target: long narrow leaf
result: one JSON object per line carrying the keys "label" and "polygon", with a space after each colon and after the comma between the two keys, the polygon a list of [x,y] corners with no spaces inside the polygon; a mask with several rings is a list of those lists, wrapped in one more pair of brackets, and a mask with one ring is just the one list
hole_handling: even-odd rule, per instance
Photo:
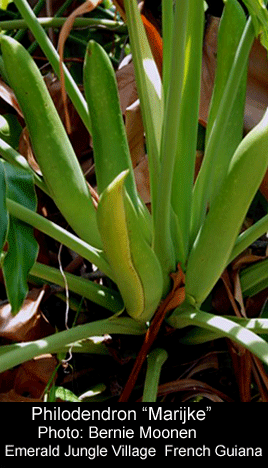
{"label": "long narrow leaf", "polygon": [[103,252],[96,249],[65,229],[46,218],[18,203],[12,200],[8,199],[6,201],[8,211],[12,216],[29,225],[41,231],[80,255],[96,266],[105,274],[112,279],[112,272]]}
{"label": "long narrow leaf", "polygon": [[136,207],[138,203],[138,199],[133,170],[123,118],[120,108],[119,96],[118,91],[115,73],[110,58],[103,48],[96,41],[90,40],[87,47],[84,65],[84,87],[91,120],[94,157],[98,190],[99,196],[103,192],[112,181],[123,171],[128,170],[128,176],[126,180],[126,186],[129,196]]}
{"label": "long narrow leaf", "polygon": [[[14,314],[18,312],[27,294],[28,290],[27,280],[28,274],[36,259],[38,251],[38,245],[34,237],[32,228],[26,224],[11,216],[10,215],[8,234],[7,238],[8,244],[8,250],[4,258],[3,265],[3,271],[7,295]],[[12,199],[24,205],[31,210],[36,210],[36,199],[32,177],[26,171],[16,168],[5,162],[2,163],[5,172],[7,184],[7,195]]]}
{"label": "long narrow leaf", "polygon": [[[197,143],[199,103],[201,76],[204,24],[204,6],[202,0],[194,0],[189,2],[189,10],[187,27],[186,46],[185,65],[182,97],[179,109],[179,119],[178,128],[173,130],[177,135],[177,144],[172,185],[172,206],[177,217],[183,238],[182,250],[176,251],[176,261],[184,265],[188,255],[192,197],[192,188],[194,176]],[[166,152],[170,151],[167,141]]]}
{"label": "long narrow leaf", "polygon": [[268,214],[263,217],[254,224],[244,231],[239,235],[236,241],[229,260],[229,264],[232,261],[258,239],[266,233],[268,232]]}
{"label": "long narrow leaf", "polygon": [[162,25],[163,47],[163,88],[165,102],[167,98],[171,72],[171,61],[172,45],[174,26],[174,15],[173,0],[167,0],[162,3]]}
{"label": "long narrow leaf", "polygon": [[143,120],[145,131],[148,156],[150,173],[150,185],[152,205],[152,211],[154,215],[155,195],[158,185],[158,181],[160,160],[160,145],[161,139],[163,114],[162,89],[161,79],[150,48],[137,4],[136,0],[127,0],[124,2],[127,18],[127,22],[130,38],[131,49],[135,70],[136,81],[140,100]]}
{"label": "long narrow leaf", "polygon": [[[208,141],[216,118],[232,66],[236,51],[244,29],[246,24],[246,17],[242,8],[237,0],[226,0],[224,9],[220,24],[218,35],[217,60],[217,67],[206,132],[206,141]],[[230,160],[234,153],[243,136],[245,99],[246,95],[247,68],[246,66],[237,93],[230,116],[225,127],[224,133],[221,137],[221,143],[217,150],[217,153],[214,155],[210,170],[211,192],[211,198],[215,197],[221,183],[225,176]],[[225,53],[228,49],[228,54]],[[200,175],[202,171],[201,166]]]}
{"label": "long narrow leaf", "polygon": [[7,238],[8,226],[8,220],[9,222],[8,215],[6,205],[6,178],[3,163],[1,159],[0,160],[0,221],[1,219],[0,228],[0,253],[1,253]]}
{"label": "long narrow leaf", "polygon": [[211,167],[212,161],[221,146],[222,138],[226,136],[226,130],[228,123],[242,78],[248,61],[248,56],[254,40],[254,30],[251,19],[249,18],[243,33],[228,77],[223,96],[220,103],[217,114],[217,118],[214,123],[206,149],[206,161],[202,171],[203,175],[199,175],[194,186],[193,197],[192,219],[191,226],[191,244],[193,243],[205,218],[207,207],[211,192]]}
{"label": "long narrow leaf", "polygon": [[176,25],[173,36],[171,65],[171,72],[169,88],[165,105],[162,135],[160,158],[161,162],[159,180],[159,186],[156,197],[155,216],[154,222],[155,236],[154,248],[162,267],[167,291],[169,287],[169,274],[176,269],[176,260],[173,241],[171,234],[171,225],[172,219],[171,202],[172,184],[175,159],[177,154],[178,134],[181,112],[181,106],[184,83],[184,79],[186,58],[187,32],[189,0],[184,0],[181,2],[177,1],[176,6],[174,22]]}
{"label": "long narrow leaf", "polygon": [[242,291],[245,296],[252,296],[265,289],[268,287],[268,259],[264,259],[266,260],[261,261],[249,266],[242,271],[240,276],[241,284]]}
{"label": "long narrow leaf", "polygon": [[213,204],[210,209],[189,256],[186,275],[186,291],[197,304],[201,304],[207,297],[227,265],[236,240],[247,212],[267,169],[268,161],[267,147],[268,141],[268,110],[261,121],[241,142],[230,164],[228,173]]}

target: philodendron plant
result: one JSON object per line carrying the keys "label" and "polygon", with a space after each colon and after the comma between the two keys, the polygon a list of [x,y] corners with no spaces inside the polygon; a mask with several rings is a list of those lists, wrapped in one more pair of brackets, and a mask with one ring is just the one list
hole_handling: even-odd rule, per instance
{"label": "philodendron plant", "polygon": [[[141,335],[156,329],[163,317],[173,328],[185,328],[184,343],[198,343],[226,336],[243,346],[268,365],[268,344],[264,337],[268,330],[268,318],[253,319],[219,316],[206,312],[204,305],[224,271],[233,260],[268,230],[268,214],[242,233],[241,227],[268,167],[268,112],[250,133],[243,137],[243,125],[248,57],[255,37],[259,37],[264,47],[268,46],[268,14],[263,0],[243,1],[249,12],[248,19],[237,0],[225,0],[218,36],[217,67],[206,132],[204,158],[198,176],[194,179],[197,142],[205,4],[203,0],[165,0],[162,4],[163,36],[163,72],[161,76],[153,58],[136,0],[125,0],[124,4],[145,132],[150,178],[151,211],[145,206],[137,190],[123,119],[120,108],[115,74],[109,57],[98,43],[89,41],[84,62],[84,98],[66,69],[65,74],[66,89],[92,138],[99,200],[94,202],[72,147],[36,64],[21,44],[4,33],[1,37],[1,50],[8,82],[14,91],[22,111],[30,136],[33,150],[43,175],[36,174],[19,154],[4,141],[0,141],[0,172],[1,204],[0,247],[2,251],[2,265],[8,298],[14,314],[19,311],[26,296],[28,275],[59,285],[68,284],[69,290],[88,298],[110,311],[110,318],[74,327],[37,341],[1,346],[0,372],[40,354],[62,352],[72,345],[74,352],[82,339],[106,333]],[[112,280],[113,287],[107,287],[53,268],[36,262],[38,247],[30,230],[35,227],[86,258]],[[13,0],[58,75],[59,59],[40,24],[25,0]],[[36,201],[33,182],[51,197],[72,229],[72,234],[36,213]],[[268,286],[268,266],[265,260],[242,270],[241,276],[242,293],[252,295]],[[157,395],[154,374],[159,378],[160,368],[167,357],[165,351],[153,351],[150,357],[143,401],[154,401]],[[89,352],[98,352],[98,348],[92,343]]]}

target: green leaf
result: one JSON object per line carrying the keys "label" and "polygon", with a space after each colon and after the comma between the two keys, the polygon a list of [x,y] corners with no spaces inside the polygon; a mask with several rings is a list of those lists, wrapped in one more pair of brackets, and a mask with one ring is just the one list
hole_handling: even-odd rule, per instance
{"label": "green leaf", "polygon": [[253,28],[246,27],[245,15],[237,0],[226,0],[223,14],[221,18],[218,36],[217,59],[217,66],[212,99],[210,106],[208,123],[206,131],[205,150],[203,161],[194,186],[193,195],[193,203],[191,233],[191,244],[192,244],[205,218],[207,207],[218,191],[227,171],[229,162],[242,138],[248,57],[254,37]]}
{"label": "green leaf", "polygon": [[227,266],[238,235],[250,205],[258,189],[267,169],[268,159],[267,151],[268,135],[268,110],[259,123],[242,141],[238,147],[230,163],[227,174],[213,203],[210,208],[204,223],[191,250],[188,261],[186,276],[186,292],[197,304],[201,304],[207,297]]}
{"label": "green leaf", "polygon": [[55,390],[55,396],[56,398],[66,402],[80,402],[79,398],[70,390],[63,387],[56,387]]}
{"label": "green leaf", "polygon": [[263,363],[268,364],[268,343],[255,333],[242,325],[245,323],[243,319],[240,326],[240,320],[238,319],[234,321],[222,316],[214,315],[192,307],[186,303],[175,309],[168,321],[169,324],[175,328],[183,328],[189,326],[196,326],[206,330],[209,332],[211,339],[214,339],[214,333],[220,337],[222,336],[227,337],[247,349],[259,358]]}
{"label": "green leaf", "polygon": [[240,277],[241,282],[241,286],[244,296],[253,296],[268,287],[268,258],[259,262],[253,264],[242,270]]}
{"label": "green leaf", "polygon": [[256,37],[260,36],[260,40],[263,46],[268,50],[268,12],[266,8],[266,2],[262,0],[243,0],[243,2],[247,8],[252,19],[253,24],[255,31]]}
{"label": "green leaf", "polygon": [[[186,35],[186,42],[184,74],[181,101],[178,114],[178,123],[174,133],[177,134],[176,154],[172,184],[172,206],[177,216],[183,239],[182,245],[182,249],[176,248],[176,263],[180,262],[183,268],[185,266],[189,248],[189,236],[191,216],[192,194],[192,187],[194,176],[198,131],[198,117],[202,62],[202,51],[204,28],[204,6],[202,0],[189,1],[189,6]],[[166,152],[170,151],[168,141],[166,147]],[[178,78],[175,72],[175,81]]]}
{"label": "green leaf", "polygon": [[0,115],[0,138],[2,139],[12,147],[14,148],[18,148],[20,136],[21,134],[22,128],[17,119],[15,115],[9,114],[5,114],[7,115]]}
{"label": "green leaf", "polygon": [[97,321],[77,326],[61,332],[55,333],[42,339],[30,342],[7,345],[0,347],[0,352],[1,356],[0,363],[0,373],[31,359],[36,356],[49,353],[52,354],[56,353],[66,345],[70,346],[71,344],[91,336],[98,336],[106,334],[142,335],[146,333],[147,328],[145,324],[133,320],[127,317],[121,318],[113,317],[111,318]]}
{"label": "green leaf", "polygon": [[[225,7],[221,18],[218,36],[217,59],[217,66],[212,99],[211,101],[208,121],[206,135],[206,143],[209,138],[218,113],[235,56],[240,40],[246,24],[246,17],[242,8],[237,0],[225,0]],[[228,165],[235,151],[243,136],[244,114],[245,99],[246,95],[247,72],[247,68],[245,68],[230,117],[228,120],[224,133],[221,137],[221,143],[217,151],[217,154],[213,156],[213,178],[211,174],[212,168],[210,164],[209,177],[206,181],[211,181],[211,191],[213,198],[218,190],[220,185],[224,178],[228,168]]]}
{"label": "green leaf", "polygon": [[7,237],[8,225],[8,215],[6,207],[6,181],[3,163],[2,164],[2,160],[0,160],[0,253],[1,253],[5,243]]}
{"label": "green leaf", "polygon": [[140,102],[146,137],[147,150],[150,173],[150,188],[152,204],[152,213],[154,210],[155,194],[158,188],[158,179],[160,164],[160,150],[162,129],[163,111],[162,86],[161,79],[154,60],[147,38],[138,7],[137,2],[130,0],[126,0],[124,3],[127,19],[127,23],[130,39],[131,50],[135,69],[135,75]]}
{"label": "green leaf", "polygon": [[125,180],[127,176],[127,171],[123,171],[102,193],[98,204],[97,217],[99,229],[101,234],[105,252],[113,272],[113,276],[119,289],[125,304],[128,314],[137,320],[148,321],[155,312],[162,296],[163,289],[163,281],[161,268],[156,256],[146,238],[143,234],[143,229],[142,224],[126,191],[125,184]]}
{"label": "green leaf", "polygon": [[[36,260],[38,249],[38,245],[34,237],[32,228],[26,224],[11,216],[9,218],[9,226],[7,239],[8,245],[8,250],[4,258],[3,265],[3,272],[7,294],[13,313],[17,313],[20,309],[27,294],[28,290],[27,280],[28,274]],[[36,210],[36,198],[32,178],[27,172],[2,161],[7,183],[7,196],[11,199],[18,202],[32,210]]]}

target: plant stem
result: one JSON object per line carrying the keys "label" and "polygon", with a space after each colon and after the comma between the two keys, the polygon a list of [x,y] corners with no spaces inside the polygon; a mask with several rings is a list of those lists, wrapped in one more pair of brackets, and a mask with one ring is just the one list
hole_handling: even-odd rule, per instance
{"label": "plant stem", "polygon": [[109,264],[104,257],[103,252],[96,249],[51,221],[19,204],[9,199],[6,200],[8,210],[10,214],[37,229],[61,243],[80,255],[98,267],[103,273],[111,278],[112,274]]}
{"label": "plant stem", "polygon": [[142,402],[156,402],[159,380],[162,367],[164,363],[168,357],[166,350],[158,348],[156,348],[148,355],[147,362],[147,371],[145,381],[143,396]]}
{"label": "plant stem", "polygon": [[[37,17],[44,6],[45,0],[38,0],[38,1],[34,7],[33,8],[34,13]],[[25,30],[19,30],[13,38],[19,42],[21,42],[21,41],[25,34]],[[0,25],[1,27],[1,22]],[[4,28],[3,29],[4,31]]]}
{"label": "plant stem", "polygon": [[[192,327],[180,340],[181,343],[190,345],[194,345],[203,343],[217,339],[223,338],[226,335],[223,333],[217,332],[198,327]],[[257,319],[240,318],[233,316],[225,316],[225,318],[230,320],[238,324],[246,329],[251,331],[259,335],[264,335],[268,334],[268,319],[263,319],[255,318]]]}
{"label": "plant stem", "polygon": [[6,346],[4,354],[1,354],[0,367],[0,373],[42,354],[52,354],[57,353],[59,349],[76,342],[87,338],[91,336],[97,336],[114,333],[118,334],[137,335],[141,335],[145,333],[146,329],[145,325],[140,324],[129,318],[114,318],[110,319],[106,319],[75,327],[52,335],[39,340],[18,344],[14,349],[14,345]]}
{"label": "plant stem", "polygon": [[[73,27],[75,28],[102,27],[106,29],[112,30],[116,30],[116,32],[126,32],[126,26],[119,22],[106,19],[90,18],[81,18],[83,17],[75,19]],[[36,19],[40,26],[46,29],[49,28],[58,28],[62,27],[66,20],[65,17],[40,17]],[[3,31],[12,30],[16,30],[18,29],[23,30],[28,28],[27,22],[23,19],[0,21],[0,26]]]}
{"label": "plant stem", "polygon": [[268,214],[259,220],[245,231],[240,234],[237,239],[230,257],[229,263],[232,261],[246,249],[254,242],[268,231]]}
{"label": "plant stem", "polygon": [[[68,286],[71,291],[111,311],[111,312],[118,313],[124,310],[124,305],[120,296],[119,293],[109,288],[93,282],[81,277],[65,272],[64,273]],[[65,281],[63,276],[59,270],[53,267],[36,262],[30,272],[30,276],[41,279],[47,282],[58,285],[65,288]]]}
{"label": "plant stem", "polygon": [[190,306],[186,306],[182,309],[178,308],[177,307],[167,322],[175,328],[183,328],[187,326],[195,326],[200,327],[214,333],[219,336],[231,339],[244,347],[259,358],[263,363],[268,364],[268,343],[258,335],[239,323],[224,317],[197,310]]}

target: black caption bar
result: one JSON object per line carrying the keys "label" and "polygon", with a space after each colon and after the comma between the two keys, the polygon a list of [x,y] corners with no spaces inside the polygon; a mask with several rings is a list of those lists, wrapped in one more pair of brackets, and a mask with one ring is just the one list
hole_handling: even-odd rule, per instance
{"label": "black caption bar", "polygon": [[0,445],[1,468],[7,468],[20,462],[35,463],[41,461],[49,462],[50,466],[58,466],[59,460],[67,462],[69,460],[82,462],[119,459],[150,460],[179,461],[202,458],[211,460],[250,458],[262,461],[267,460],[268,450],[263,424],[266,419],[267,406],[263,404],[255,405],[237,404],[215,404],[206,406],[195,404],[176,407],[152,404],[138,404],[130,408],[126,405],[113,406],[69,403],[65,404],[32,404],[2,403],[1,408],[3,428]]}

